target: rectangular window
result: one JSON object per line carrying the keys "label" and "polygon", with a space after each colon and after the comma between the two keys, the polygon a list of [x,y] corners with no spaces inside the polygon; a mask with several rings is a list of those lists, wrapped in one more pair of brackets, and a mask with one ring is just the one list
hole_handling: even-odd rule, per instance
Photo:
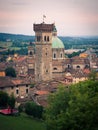
{"label": "rectangular window", "polygon": [[13,89],[13,86],[11,86],[11,89]]}
{"label": "rectangular window", "polygon": [[25,86],[28,87],[28,85]]}
{"label": "rectangular window", "polygon": [[26,94],[28,94],[28,89],[26,89]]}
{"label": "rectangular window", "polygon": [[53,58],[56,58],[56,54],[54,52]]}
{"label": "rectangular window", "polygon": [[19,94],[19,90],[17,88],[16,93],[17,94]]}
{"label": "rectangular window", "polygon": [[44,36],[44,41],[46,41],[46,36]]}
{"label": "rectangular window", "polygon": [[61,59],[63,56],[61,52],[61,54]]}
{"label": "rectangular window", "polygon": [[48,73],[48,70],[46,70],[46,73]]}
{"label": "rectangular window", "polygon": [[47,36],[47,40],[49,43],[49,36]]}
{"label": "rectangular window", "polygon": [[18,85],[15,86],[18,88]]}

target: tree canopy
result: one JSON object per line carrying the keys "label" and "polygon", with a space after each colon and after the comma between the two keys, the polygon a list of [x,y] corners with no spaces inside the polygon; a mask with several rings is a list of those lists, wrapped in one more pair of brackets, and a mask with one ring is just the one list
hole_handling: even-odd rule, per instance
{"label": "tree canopy", "polygon": [[8,95],[8,94],[2,91],[0,91],[0,108],[4,108],[7,107],[8,103],[9,96]]}
{"label": "tree canopy", "polygon": [[16,77],[16,72],[14,68],[10,67],[8,67],[8,69],[7,67],[5,71],[6,75],[7,76]]}
{"label": "tree canopy", "polygon": [[40,118],[38,119],[42,118],[43,108],[42,106],[35,104],[37,103],[31,102],[27,102],[25,105],[25,110],[26,114],[30,115],[36,118]]}
{"label": "tree canopy", "polygon": [[8,95],[6,92],[0,91],[0,108],[7,108],[8,106],[12,109],[14,109],[15,105],[15,102],[16,100],[13,94],[12,95]]}
{"label": "tree canopy", "polygon": [[84,81],[86,82],[81,82],[77,84],[73,85],[70,86],[68,90],[66,87],[60,87],[56,93],[50,95],[49,98],[49,104],[47,108],[46,109],[45,116],[47,128],[47,130],[97,130],[98,128],[98,81]]}
{"label": "tree canopy", "polygon": [[16,100],[13,94],[12,93],[9,97],[8,104],[11,109],[14,109],[15,105],[15,102]]}

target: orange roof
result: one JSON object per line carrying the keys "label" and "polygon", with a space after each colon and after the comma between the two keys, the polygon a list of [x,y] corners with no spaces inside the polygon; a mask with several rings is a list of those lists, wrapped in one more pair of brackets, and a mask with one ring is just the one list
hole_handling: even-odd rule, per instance
{"label": "orange roof", "polygon": [[91,70],[87,69],[82,70],[85,72],[83,73],[89,74],[91,72],[89,71]]}
{"label": "orange roof", "polygon": [[14,85],[21,84],[22,81],[17,79],[18,80],[12,80],[12,83],[16,84]]}
{"label": "orange roof", "polygon": [[41,91],[36,91],[36,94],[41,95],[49,94],[49,92],[48,91],[44,91],[40,90]]}
{"label": "orange roof", "polygon": [[25,60],[26,58],[26,56],[21,56],[16,59],[18,62],[21,62]]}
{"label": "orange roof", "polygon": [[79,56],[79,57],[84,58],[88,56],[88,54],[86,53],[81,53]]}

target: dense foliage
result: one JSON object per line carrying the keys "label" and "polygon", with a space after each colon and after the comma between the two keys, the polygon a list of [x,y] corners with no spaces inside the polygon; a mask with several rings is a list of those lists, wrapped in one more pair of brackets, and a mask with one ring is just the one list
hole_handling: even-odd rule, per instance
{"label": "dense foliage", "polygon": [[98,130],[98,81],[84,81],[86,82],[81,82],[77,84],[73,85],[70,86],[69,89],[64,87],[60,87],[60,88],[56,93],[52,94],[49,98],[49,104],[47,108],[46,109],[45,117],[46,119],[47,130]]}
{"label": "dense foliage", "polygon": [[17,41],[17,40],[21,42],[22,40],[22,42],[25,41],[29,42],[30,41],[34,41],[34,36],[22,35],[10,34],[4,33],[0,33],[0,41],[7,41],[8,39],[12,41]]}
{"label": "dense foliage", "polygon": [[15,101],[16,101],[14,96],[12,95],[9,96],[6,92],[0,91],[0,108],[7,108],[9,106],[12,110],[15,106]]}
{"label": "dense foliage", "polygon": [[7,67],[5,71],[6,75],[6,76],[15,77],[16,77],[16,72],[14,68],[10,67],[8,67],[8,69]]}
{"label": "dense foliage", "polygon": [[67,54],[68,58],[72,58],[73,57],[78,56],[83,52],[81,51],[77,51],[79,52],[74,52],[71,54]]}
{"label": "dense foliage", "polygon": [[69,48],[80,49],[86,49],[90,47],[96,49],[98,49],[98,37],[97,36],[93,37],[95,36],[84,37],[83,36],[79,37],[60,37],[60,38],[63,42],[65,46],[65,49],[71,49]]}
{"label": "dense foliage", "polygon": [[36,118],[40,118],[38,119],[42,118],[43,108],[42,106],[35,104],[37,103],[32,102],[28,102],[27,104],[26,102],[25,109],[26,114],[30,115]]}
{"label": "dense foliage", "polygon": [[16,100],[13,94],[10,96],[9,95],[8,106],[12,109],[16,108],[15,107],[15,102]]}
{"label": "dense foliage", "polygon": [[7,107],[8,103],[9,96],[8,95],[8,94],[2,91],[0,91],[0,108],[1,108],[5,107],[3,108]]}
{"label": "dense foliage", "polygon": [[0,60],[0,62],[5,62],[7,57],[6,55],[1,55]]}

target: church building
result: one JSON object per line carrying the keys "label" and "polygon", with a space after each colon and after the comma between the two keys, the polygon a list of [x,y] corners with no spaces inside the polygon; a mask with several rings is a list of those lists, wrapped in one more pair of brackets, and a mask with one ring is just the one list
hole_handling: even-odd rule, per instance
{"label": "church building", "polygon": [[[73,81],[72,81],[73,83],[74,79],[74,77],[76,82],[76,78],[75,77],[79,78],[79,81],[81,81],[81,78],[78,77],[82,77],[83,79],[86,77],[88,77],[88,74],[85,73],[85,70],[90,70],[90,63],[89,58],[85,58],[77,56],[76,57],[68,58],[65,57],[65,53],[64,52],[65,48],[63,43],[57,35],[57,30],[55,24],[47,24],[43,22],[44,23],[39,24],[35,24],[33,25],[33,29],[35,32],[35,50],[32,46],[28,48],[28,61],[32,61],[33,62],[28,62],[29,70],[34,76],[34,81],[38,83],[38,82],[56,80],[62,80],[66,79],[66,75],[69,75],[70,73],[70,77],[71,77]],[[77,73],[79,74],[76,74]]]}

